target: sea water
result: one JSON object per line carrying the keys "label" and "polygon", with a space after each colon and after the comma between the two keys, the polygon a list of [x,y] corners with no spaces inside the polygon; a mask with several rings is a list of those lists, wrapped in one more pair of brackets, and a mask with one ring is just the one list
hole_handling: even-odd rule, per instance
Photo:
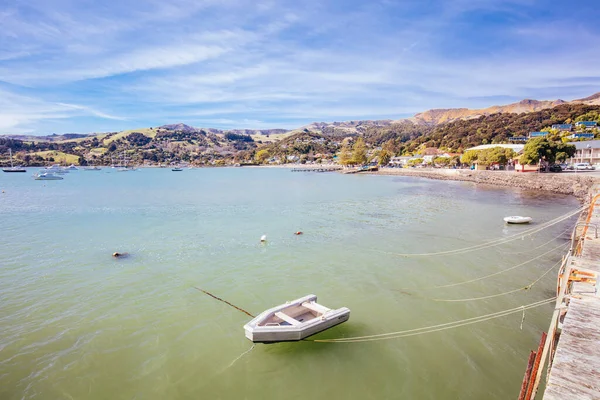
{"label": "sea water", "polygon": [[[406,177],[347,175],[335,173],[292,173],[289,169],[251,168],[193,169],[175,173],[165,168],[123,172],[105,168],[100,171],[72,171],[61,181],[34,181],[29,174],[0,174],[0,399],[335,399],[504,399],[517,397],[529,354],[548,325],[552,304],[463,327],[396,339],[355,343],[300,342],[250,346],[242,327],[251,317],[197,290],[204,289],[254,314],[312,292],[327,308],[350,307],[351,320],[310,339],[367,336],[435,325],[505,310],[548,298],[555,295],[556,269],[543,276],[531,289],[483,299],[529,285],[555,264],[566,251],[573,218],[531,235],[481,250],[437,255],[405,256],[465,248],[518,234],[580,207],[572,197],[539,192]],[[528,226],[506,226],[501,218],[508,215],[532,216],[534,223]],[[532,262],[486,279],[473,280],[537,258]],[[112,258],[113,252],[128,252],[128,258]],[[434,287],[471,280],[475,281],[445,288]]]}

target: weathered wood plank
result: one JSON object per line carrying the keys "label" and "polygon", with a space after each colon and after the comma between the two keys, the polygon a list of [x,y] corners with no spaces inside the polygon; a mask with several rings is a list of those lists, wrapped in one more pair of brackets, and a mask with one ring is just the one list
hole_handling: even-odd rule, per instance
{"label": "weathered wood plank", "polygon": [[[563,400],[567,399],[588,400],[600,400],[600,298],[597,293],[597,288],[588,282],[573,282],[573,290],[552,364],[543,400]],[[574,258],[571,267],[600,272],[600,238],[595,237],[595,227],[590,225],[586,233],[580,257]],[[600,201],[594,206],[589,222],[600,226]]]}
{"label": "weathered wood plank", "polygon": [[544,400],[585,399],[600,399],[600,298],[587,296],[580,299],[573,298],[570,303],[568,312],[564,321],[559,343],[554,359],[550,375],[544,396]]}

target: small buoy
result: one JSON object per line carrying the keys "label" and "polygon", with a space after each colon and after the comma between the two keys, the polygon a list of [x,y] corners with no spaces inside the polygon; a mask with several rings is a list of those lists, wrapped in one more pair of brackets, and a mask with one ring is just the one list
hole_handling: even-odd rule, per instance
{"label": "small buoy", "polygon": [[302,231],[298,231],[293,234],[297,235],[301,235],[304,233]]}
{"label": "small buoy", "polygon": [[261,242],[265,242],[267,241],[267,237],[266,235],[262,235],[260,240]]}
{"label": "small buoy", "polygon": [[130,254],[128,253],[123,253],[115,252],[111,255],[116,258],[121,258],[126,257]]}

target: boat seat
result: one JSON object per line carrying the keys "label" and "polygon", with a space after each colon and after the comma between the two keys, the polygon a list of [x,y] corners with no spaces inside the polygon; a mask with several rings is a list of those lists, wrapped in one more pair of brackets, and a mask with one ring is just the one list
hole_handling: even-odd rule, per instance
{"label": "boat seat", "polygon": [[301,323],[295,319],[289,316],[282,312],[275,312],[274,315],[283,320],[291,324],[292,325],[300,325]]}
{"label": "boat seat", "polygon": [[313,302],[304,302],[303,301],[302,306],[306,308],[316,312],[320,314],[324,314],[330,310],[329,308],[325,307]]}

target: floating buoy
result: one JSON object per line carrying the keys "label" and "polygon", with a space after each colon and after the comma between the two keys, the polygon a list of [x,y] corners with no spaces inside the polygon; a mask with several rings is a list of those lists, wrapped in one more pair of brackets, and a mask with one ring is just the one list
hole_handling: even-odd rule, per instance
{"label": "floating buoy", "polygon": [[126,257],[130,254],[128,253],[123,253],[115,252],[111,255],[116,258],[121,258]]}
{"label": "floating buoy", "polygon": [[293,234],[297,235],[301,235],[304,233],[302,231],[298,231]]}
{"label": "floating buoy", "polygon": [[266,235],[262,235],[260,239],[261,242],[265,242],[267,241],[267,237]]}

